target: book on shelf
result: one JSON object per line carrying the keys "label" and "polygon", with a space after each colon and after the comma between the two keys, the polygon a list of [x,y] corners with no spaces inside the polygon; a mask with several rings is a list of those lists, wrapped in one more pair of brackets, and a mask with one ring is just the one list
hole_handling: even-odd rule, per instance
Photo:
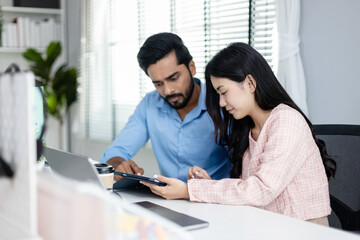
{"label": "book on shelf", "polygon": [[53,17],[48,17],[41,20],[35,20],[28,17],[16,17],[12,22],[8,22],[4,23],[4,30],[2,36],[2,47],[7,48],[44,48],[52,41],[61,41],[61,27],[60,23],[56,21]]}

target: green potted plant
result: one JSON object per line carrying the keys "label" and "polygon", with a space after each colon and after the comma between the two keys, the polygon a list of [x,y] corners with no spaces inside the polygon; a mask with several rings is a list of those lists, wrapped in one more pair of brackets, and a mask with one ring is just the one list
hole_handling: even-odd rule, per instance
{"label": "green potted plant", "polygon": [[60,55],[62,50],[61,43],[59,42],[51,42],[47,48],[45,54],[43,54],[35,49],[31,48],[27,49],[23,54],[23,57],[30,62],[30,69],[35,74],[37,82],[43,86],[47,105],[47,111],[59,121],[59,135],[60,147],[62,150],[63,136],[62,131],[64,122],[71,105],[77,101],[78,97],[78,72],[76,68],[71,68],[64,64],[54,70],[53,67],[56,60]]}

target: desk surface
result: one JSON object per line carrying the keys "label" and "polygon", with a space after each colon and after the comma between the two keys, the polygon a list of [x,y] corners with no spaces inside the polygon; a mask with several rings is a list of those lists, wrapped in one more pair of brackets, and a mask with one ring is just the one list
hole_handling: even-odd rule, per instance
{"label": "desk surface", "polygon": [[139,189],[134,190],[124,190],[120,192],[122,198],[129,202],[148,201],[158,204],[176,211],[184,213],[204,220],[209,222],[209,227],[191,231],[191,233],[194,239],[252,239],[285,239],[325,239],[329,240],[334,239],[355,239],[360,240],[360,236],[343,231],[310,223],[253,207],[243,206],[232,206],[213,204],[207,204],[191,202],[186,200],[166,200],[150,192]]}

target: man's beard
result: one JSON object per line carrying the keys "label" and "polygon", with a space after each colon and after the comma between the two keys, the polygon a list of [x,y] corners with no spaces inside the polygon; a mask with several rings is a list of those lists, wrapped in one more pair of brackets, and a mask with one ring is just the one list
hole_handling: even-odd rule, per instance
{"label": "man's beard", "polygon": [[[190,72],[189,72],[191,80],[190,85],[190,86],[185,93],[185,97],[182,93],[171,94],[173,95],[168,95],[164,98],[163,99],[172,107],[177,110],[182,109],[185,107],[186,107],[190,100],[194,91],[195,86],[195,82],[193,77]],[[174,97],[181,97],[184,99],[183,101],[179,103],[178,102],[172,103],[168,100]]]}

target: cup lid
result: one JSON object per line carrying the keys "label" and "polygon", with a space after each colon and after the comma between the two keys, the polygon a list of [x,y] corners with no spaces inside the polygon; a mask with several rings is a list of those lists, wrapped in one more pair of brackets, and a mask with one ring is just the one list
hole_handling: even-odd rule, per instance
{"label": "cup lid", "polygon": [[114,167],[113,169],[112,165],[105,163],[96,163],[95,166],[96,167],[99,174],[109,173],[113,173],[114,171]]}

